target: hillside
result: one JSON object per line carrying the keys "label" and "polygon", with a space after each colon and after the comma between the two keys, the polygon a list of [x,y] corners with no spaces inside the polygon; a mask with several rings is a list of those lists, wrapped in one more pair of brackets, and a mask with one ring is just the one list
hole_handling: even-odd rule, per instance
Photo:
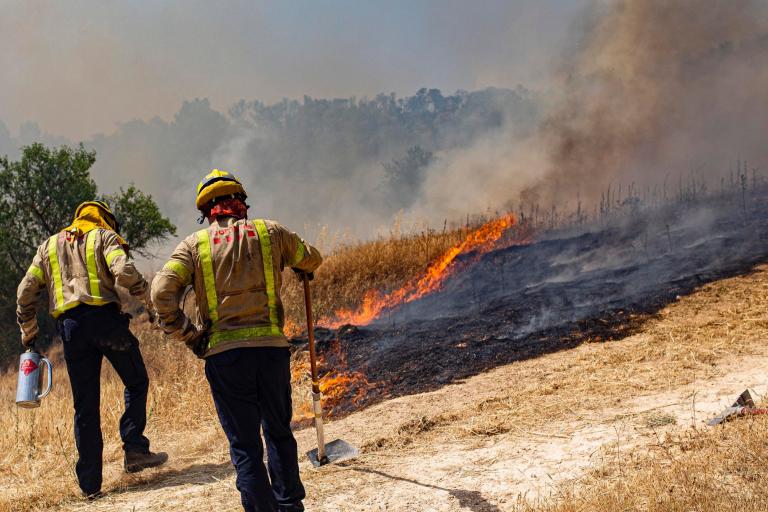
{"label": "hillside", "polygon": [[[750,471],[761,454],[740,454],[739,464],[727,462],[720,448],[756,441],[764,420],[750,418],[717,430],[702,428],[703,420],[730,403],[745,386],[762,386],[762,365],[768,363],[766,306],[768,302],[768,201],[755,191],[747,204],[725,195],[642,210],[631,208],[598,222],[542,227],[531,218],[508,216],[437,233],[429,232],[341,248],[330,255],[314,284],[321,327],[318,332],[329,439],[341,436],[362,448],[359,459],[316,471],[303,459],[301,465],[309,510],[572,510],[577,502],[592,510],[627,508],[689,509],[691,492],[724,510],[750,510],[763,477]],[[151,380],[147,434],[156,449],[170,452],[169,466],[138,475],[123,474],[116,425],[122,410],[122,390],[108,364],[103,371],[102,422],[105,435],[105,498],[91,504],[80,501],[73,473],[71,398],[59,349],[54,349],[56,389],[37,411],[18,410],[11,401],[16,377],[14,369],[0,376],[0,408],[0,510],[209,510],[213,501],[223,510],[236,509],[238,502],[226,443],[218,424],[200,362],[182,346],[164,341],[138,318],[132,325],[140,337]],[[305,339],[301,336],[296,280],[286,275],[285,297],[293,331],[294,416],[301,452],[311,449],[315,434],[309,426]],[[740,483],[722,492],[723,481]],[[661,492],[668,481],[675,492]]]}
{"label": "hillside", "polygon": [[[314,470],[306,460],[301,462],[302,476],[309,492],[308,510],[514,510],[520,497],[541,500],[531,510],[599,510],[634,509],[656,500],[648,510],[688,510],[692,500],[706,499],[710,510],[763,510],[755,500],[766,482],[763,472],[754,467],[766,455],[764,445],[756,454],[740,456],[741,467],[730,457],[743,442],[757,447],[756,440],[768,430],[768,422],[764,418],[747,419],[715,430],[704,427],[702,422],[728,404],[747,385],[766,390],[763,369],[768,362],[768,351],[763,341],[768,334],[768,266],[760,266],[751,274],[709,284],[649,317],[636,319],[635,334],[608,343],[597,339],[573,349],[506,365],[432,392],[390,400],[330,424],[329,438],[340,436],[362,447],[362,457],[343,465]],[[115,491],[99,502],[86,505],[77,501],[62,504],[57,510],[209,510],[213,501],[223,510],[235,510],[238,504],[226,443],[213,422],[188,437],[157,431],[174,459],[168,468],[136,477],[119,474],[113,461],[108,481]],[[305,428],[298,436],[301,451],[312,448],[313,432]],[[722,482],[733,482],[724,493]],[[694,472],[702,478],[685,478]]]}

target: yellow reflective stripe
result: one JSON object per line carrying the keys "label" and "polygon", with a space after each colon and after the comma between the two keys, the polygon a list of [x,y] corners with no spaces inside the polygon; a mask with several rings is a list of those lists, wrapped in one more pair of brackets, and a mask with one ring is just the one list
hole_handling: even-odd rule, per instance
{"label": "yellow reflective stripe", "polygon": [[177,261],[173,260],[169,260],[162,268],[170,270],[176,274],[180,277],[184,285],[190,284],[191,280],[191,273],[184,265]]}
{"label": "yellow reflective stripe", "polygon": [[94,301],[101,301],[100,290],[100,285],[96,260],[96,256],[94,247],[97,233],[97,230],[93,230],[88,233],[86,240],[86,264],[88,273],[90,294],[93,297]]}
{"label": "yellow reflective stripe", "polygon": [[[52,317],[56,318],[63,313],[78,306],[83,303],[79,301],[73,301],[58,308],[51,313]],[[96,305],[101,305],[105,303],[104,301],[92,302],[86,301],[85,304]]]}
{"label": "yellow reflective stripe", "polygon": [[35,277],[41,284],[45,284],[44,274],[41,268],[33,264],[31,264],[26,273]]}
{"label": "yellow reflective stripe", "polygon": [[272,326],[264,326],[262,327],[256,327],[219,331],[211,333],[209,341],[209,349],[210,349],[223,342],[247,340],[267,336],[275,335]]}
{"label": "yellow reflective stripe", "polygon": [[202,267],[204,284],[208,306],[209,317],[213,326],[218,321],[218,311],[217,313],[218,302],[215,284],[215,278],[213,268],[213,261],[209,233],[207,229],[198,231],[197,235],[198,249]]}
{"label": "yellow reflective stripe", "polygon": [[106,254],[105,258],[108,265],[109,266],[111,267],[112,263],[113,262],[115,258],[122,256],[127,256],[126,255],[125,251],[121,248],[116,248]]}
{"label": "yellow reflective stripe", "polygon": [[300,263],[304,258],[306,249],[304,245],[300,239],[297,239],[297,246],[295,256],[291,266],[294,266]]}
{"label": "yellow reflective stripe", "polygon": [[258,234],[261,250],[264,274],[268,299],[269,316],[270,320],[272,334],[277,335],[283,334],[280,329],[277,309],[276,286],[274,272],[274,267],[270,236],[265,221],[260,219],[253,222]]}
{"label": "yellow reflective stripe", "polygon": [[49,239],[47,248],[51,269],[51,275],[54,287],[53,293],[54,297],[55,311],[60,312],[59,310],[63,307],[64,303],[63,286],[58,257],[57,246],[57,242],[59,234],[50,237]]}

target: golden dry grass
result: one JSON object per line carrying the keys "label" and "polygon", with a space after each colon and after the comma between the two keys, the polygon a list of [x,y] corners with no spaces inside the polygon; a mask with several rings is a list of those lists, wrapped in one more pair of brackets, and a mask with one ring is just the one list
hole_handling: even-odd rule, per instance
{"label": "golden dry grass", "polygon": [[563,490],[555,503],[520,506],[519,512],[574,512],[579,511],[612,512],[626,510],[657,512],[722,511],[762,512],[768,509],[766,498],[768,451],[768,419],[763,415],[738,420],[714,429],[700,430],[688,429],[681,433],[667,435],[646,452],[626,454],[622,459],[601,466],[575,484]]}
{"label": "golden dry grass", "polygon": [[[386,510],[399,510],[396,496],[419,503],[419,492],[428,496],[439,488],[484,489],[476,510],[512,510],[549,512],[643,510],[737,511],[766,509],[759,499],[766,482],[762,472],[768,451],[765,439],[768,423],[763,417],[741,420],[717,429],[701,428],[701,415],[693,417],[691,411],[697,390],[711,382],[731,382],[726,386],[716,383],[715,400],[732,399],[744,388],[739,372],[760,376],[754,365],[768,361],[768,264],[749,274],[711,283],[671,304],[652,317],[636,318],[636,333],[611,341],[594,339],[578,347],[503,366],[451,386],[387,407],[376,406],[370,415],[346,418],[344,431],[353,432],[367,421],[376,422],[360,440],[363,453],[353,467],[305,475],[316,505],[339,499],[339,494],[375,500],[375,490],[361,489],[355,477],[370,467],[380,472],[366,480],[371,489],[411,481],[380,496]],[[534,457],[549,446],[568,447],[620,425],[630,425],[615,447],[609,434],[594,447],[610,453],[596,459],[608,460],[573,482],[567,480],[553,497],[533,502],[515,501],[515,492],[526,492],[520,476],[525,469],[546,468],[559,483],[558,472],[581,466],[565,451],[562,459],[540,460]],[[500,474],[508,476],[508,484],[491,490],[488,482],[500,480]],[[458,506],[445,503],[437,510],[459,510]],[[498,460],[508,461],[500,466],[486,467]]]}
{"label": "golden dry grass", "polygon": [[[13,402],[17,375],[14,367],[0,376],[0,395],[7,398],[0,403],[0,496],[0,512],[44,508],[79,496],[74,470],[76,455],[73,433],[72,401],[66,368],[59,345],[48,354],[54,363],[54,389],[40,408],[33,410],[18,409]],[[218,422],[201,362],[182,345],[170,343],[141,320],[134,320],[132,328],[139,339],[150,379],[147,434],[156,449],[161,450],[170,445],[185,444],[183,436],[188,436],[186,451],[193,452],[194,444],[200,444],[199,453],[209,448],[197,433],[201,431],[216,432]],[[325,262],[313,283],[318,316],[329,315],[338,308],[353,306],[361,299],[364,292],[373,286],[389,289],[399,286],[425,269],[431,260],[464,237],[467,230],[461,228],[438,233],[428,230],[403,237],[395,228],[388,237],[370,242],[345,245],[326,255]],[[102,369],[101,411],[104,440],[105,474],[109,465],[119,467],[122,455],[118,424],[123,408],[123,386],[106,360]],[[294,407],[296,420],[309,414],[311,402],[310,380],[306,374],[306,361],[300,359],[294,372]],[[300,326],[304,318],[302,291],[291,271],[285,271],[283,294],[289,322]],[[118,488],[124,484],[123,480],[106,477],[104,490]]]}
{"label": "golden dry grass", "polygon": [[[312,286],[315,312],[319,320],[332,317],[334,312],[342,308],[353,308],[359,304],[365,291],[372,289],[390,291],[403,285],[406,281],[422,274],[433,261],[450,247],[458,244],[466,237],[467,229],[460,228],[438,232],[430,229],[404,236],[395,229],[388,236],[370,242],[342,245],[326,255],[324,263],[316,273]],[[302,287],[291,271],[286,271],[284,275],[282,295],[285,306],[287,322],[301,330],[304,321],[303,296]]]}
{"label": "golden dry grass", "polygon": [[[511,365],[515,389],[479,400],[449,401],[455,408],[440,408],[440,412],[406,420],[387,435],[371,435],[364,443],[364,459],[384,449],[394,453],[419,449],[446,438],[469,444],[500,435],[544,430],[558,421],[565,423],[609,406],[629,395],[666,390],[715,375],[722,360],[759,352],[768,338],[768,266],[750,275],[713,283],[662,310],[655,318],[637,318],[639,332],[617,343],[594,339],[578,348]],[[761,510],[753,500],[765,482],[759,471],[768,449],[759,445],[767,424],[757,418],[708,432],[689,432],[667,439],[663,445],[622,465],[622,472],[604,466],[567,490],[555,502],[522,506],[524,510],[555,512],[578,510]],[[16,409],[14,401],[16,370],[0,375],[0,431],[0,512],[48,508],[77,498],[78,491],[73,469],[76,455],[72,433],[72,406],[65,366],[54,349],[56,386],[41,408],[32,411]],[[174,448],[174,452],[193,462],[214,454],[226,460],[226,450],[200,362],[181,345],[167,343],[140,322],[134,324],[150,374],[148,434],[156,449]],[[425,235],[416,235],[396,243],[379,241],[345,248],[329,255],[315,282],[319,310],[328,314],[338,307],[353,305],[370,286],[395,288],[427,266]],[[122,386],[107,363],[102,377],[102,428],[105,439],[105,491],[143,483],[145,476],[127,479],[119,474],[122,453],[116,427],[122,411]],[[286,275],[285,303],[290,304],[289,318],[301,319],[300,291],[294,278]],[[462,238],[461,230],[429,237],[432,257]],[[294,393],[295,409],[301,413],[309,401],[307,377],[297,372]],[[307,479],[310,488],[331,489],[319,484],[322,474]],[[724,494],[731,499],[721,499],[718,493],[732,482],[735,486]],[[750,451],[732,453],[741,443]]]}

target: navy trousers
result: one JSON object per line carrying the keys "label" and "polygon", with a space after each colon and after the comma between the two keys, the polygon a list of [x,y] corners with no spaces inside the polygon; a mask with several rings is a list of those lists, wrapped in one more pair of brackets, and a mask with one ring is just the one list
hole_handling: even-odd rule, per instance
{"label": "navy trousers", "polygon": [[[206,358],[205,369],[221,424],[230,444],[231,460],[237,471],[236,481],[244,511],[303,511],[304,488],[300,480],[297,455],[297,445],[290,427],[292,412],[290,374],[290,354],[287,348],[265,347],[232,349]],[[262,428],[267,447],[268,471],[263,462],[264,450],[260,433]]]}
{"label": "navy trousers", "polygon": [[120,433],[125,451],[149,452],[149,441],[143,434],[146,424],[146,405],[148,386],[148,378],[137,340],[128,328],[129,316],[121,314],[116,304],[110,304],[103,306],[93,306],[81,305],[61,315],[57,323],[59,333],[63,341],[64,354],[71,385],[75,412],[74,419],[74,432],[79,458],[75,468],[81,490],[87,495],[99,492],[102,482],[102,462],[103,440],[100,425],[100,378],[102,358],[108,359],[124,384],[125,411],[120,420]]}

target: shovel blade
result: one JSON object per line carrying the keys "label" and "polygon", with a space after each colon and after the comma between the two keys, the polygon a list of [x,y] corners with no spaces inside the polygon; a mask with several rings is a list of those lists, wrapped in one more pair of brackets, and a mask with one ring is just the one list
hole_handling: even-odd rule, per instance
{"label": "shovel blade", "polygon": [[720,414],[714,418],[708,421],[708,426],[714,426],[720,424],[741,413],[743,406],[733,406],[727,408]]}
{"label": "shovel blade", "polygon": [[313,466],[318,467],[326,464],[339,462],[345,460],[357,457],[359,452],[355,447],[345,441],[340,439],[335,440],[325,444],[325,457],[322,461],[318,459],[318,448],[308,451],[306,454]]}

